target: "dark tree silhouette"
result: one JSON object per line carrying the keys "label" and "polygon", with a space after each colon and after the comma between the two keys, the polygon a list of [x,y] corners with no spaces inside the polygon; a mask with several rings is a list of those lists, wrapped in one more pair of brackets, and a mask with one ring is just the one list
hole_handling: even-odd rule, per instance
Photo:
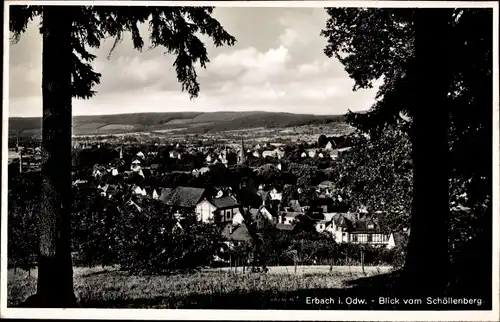
{"label": "dark tree silhouette", "polygon": [[42,307],[74,307],[76,303],[73,287],[73,278],[69,232],[70,226],[71,192],[71,146],[72,124],[72,97],[88,99],[95,94],[93,86],[99,83],[101,75],[93,70],[91,63],[95,57],[87,49],[98,48],[104,38],[110,36],[116,38],[112,51],[125,33],[130,31],[135,49],[142,50],[144,42],[138,28],[139,23],[149,22],[152,47],[164,47],[167,53],[176,55],[174,66],[183,91],[187,91],[192,99],[196,97],[200,89],[194,64],[199,63],[204,68],[209,61],[204,43],[195,34],[199,32],[209,36],[216,46],[233,45],[236,40],[212,17],[213,7],[167,7],[67,6],[19,6],[11,5],[9,9],[10,30],[15,42],[24,33],[29,22],[38,16],[42,18],[40,32],[43,36],[42,79],[43,112],[42,135],[42,201],[38,227],[40,236],[37,294],[29,299],[27,305]]}
{"label": "dark tree silhouette", "polygon": [[324,148],[328,143],[328,137],[327,139],[326,135],[323,134],[319,136],[318,141],[318,148]]}
{"label": "dark tree silhouette", "polygon": [[[411,127],[412,156],[414,179],[410,238],[405,269],[409,288],[417,292],[442,291],[449,281],[447,245],[448,241],[447,235],[449,211],[449,180],[452,176],[465,178],[489,189],[471,189],[470,193],[481,190],[482,194],[476,199],[484,201],[491,192],[491,165],[492,51],[492,9],[363,9],[327,8],[329,18],[321,34],[327,38],[328,44],[324,51],[327,56],[339,59],[355,83],[354,90],[371,87],[374,81],[383,77],[383,84],[379,89],[376,102],[367,114],[348,113],[347,120],[354,123],[376,140],[386,123],[395,123],[402,113],[408,115]],[[466,150],[477,152],[472,162],[467,155]],[[431,257],[436,258],[434,265],[427,265],[425,259]]]}

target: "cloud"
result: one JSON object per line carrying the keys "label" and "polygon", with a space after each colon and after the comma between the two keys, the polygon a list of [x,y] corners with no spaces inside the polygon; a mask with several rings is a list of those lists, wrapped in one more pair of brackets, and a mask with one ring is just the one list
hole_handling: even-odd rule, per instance
{"label": "cloud", "polygon": [[[210,60],[206,69],[197,68],[201,90],[198,99],[190,100],[188,94],[181,91],[173,64],[175,57],[167,54],[160,48],[139,52],[134,50],[128,34],[107,59],[113,43],[113,39],[107,39],[95,53],[97,57],[93,65],[96,71],[102,73],[101,83],[95,88],[99,93],[89,101],[74,100],[74,114],[102,114],[134,112],[200,111],[263,110],[300,113],[327,114],[345,113],[347,109],[356,110],[368,109],[373,102],[376,89],[352,92],[353,81],[349,77],[338,60],[327,58],[323,52],[325,41],[319,34],[326,21],[326,15],[323,8],[224,8],[214,10],[214,16],[238,41],[234,47],[215,47],[206,36],[200,37],[206,44]],[[41,115],[41,40],[36,24],[31,24],[20,42],[10,48],[10,114],[20,116]],[[147,39],[147,24],[140,26],[143,36]],[[149,43],[145,38],[145,49]]]}
{"label": "cloud", "polygon": [[286,63],[290,57],[287,48],[280,46],[279,48],[271,49],[264,53],[258,52],[255,48],[251,47],[241,50],[235,51],[231,53],[224,53],[219,55],[212,61],[207,69],[208,73],[212,73],[221,77],[228,78],[236,78],[243,84],[253,84],[265,82],[274,76],[286,73]]}

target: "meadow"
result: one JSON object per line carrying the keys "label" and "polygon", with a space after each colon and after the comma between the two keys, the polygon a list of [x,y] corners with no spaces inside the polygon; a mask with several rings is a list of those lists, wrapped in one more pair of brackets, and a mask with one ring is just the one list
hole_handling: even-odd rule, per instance
{"label": "meadow", "polygon": [[[365,275],[359,267],[334,267],[330,273],[330,266],[299,266],[295,275],[293,267],[271,267],[268,274],[254,273],[243,273],[243,268],[237,268],[236,272],[226,269],[204,269],[197,272],[164,276],[146,275],[133,275],[119,270],[115,267],[83,268],[78,266],[74,270],[74,278],[75,292],[81,306],[85,308],[243,308],[251,303],[252,308],[293,308],[298,296],[291,294],[305,294],[310,291],[329,289],[336,290],[349,288],[349,282],[367,276],[374,276],[388,271],[390,267],[365,267]],[[8,307],[19,306],[25,299],[36,291],[36,269],[29,272],[21,270],[8,270]]]}

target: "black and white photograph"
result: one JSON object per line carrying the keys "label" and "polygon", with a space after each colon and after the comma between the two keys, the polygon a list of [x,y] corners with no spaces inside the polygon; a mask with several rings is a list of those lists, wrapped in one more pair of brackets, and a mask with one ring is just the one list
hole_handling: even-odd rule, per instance
{"label": "black and white photograph", "polygon": [[499,315],[499,197],[498,2],[368,1],[9,1],[5,2],[1,214],[1,317],[215,319],[303,320],[496,321]]}

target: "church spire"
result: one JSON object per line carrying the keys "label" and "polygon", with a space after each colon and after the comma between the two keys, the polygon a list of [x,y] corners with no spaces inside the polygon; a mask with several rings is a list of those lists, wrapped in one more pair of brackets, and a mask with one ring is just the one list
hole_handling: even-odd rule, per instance
{"label": "church spire", "polygon": [[240,158],[240,164],[246,163],[245,162],[245,152],[243,136],[241,136],[241,141]]}

